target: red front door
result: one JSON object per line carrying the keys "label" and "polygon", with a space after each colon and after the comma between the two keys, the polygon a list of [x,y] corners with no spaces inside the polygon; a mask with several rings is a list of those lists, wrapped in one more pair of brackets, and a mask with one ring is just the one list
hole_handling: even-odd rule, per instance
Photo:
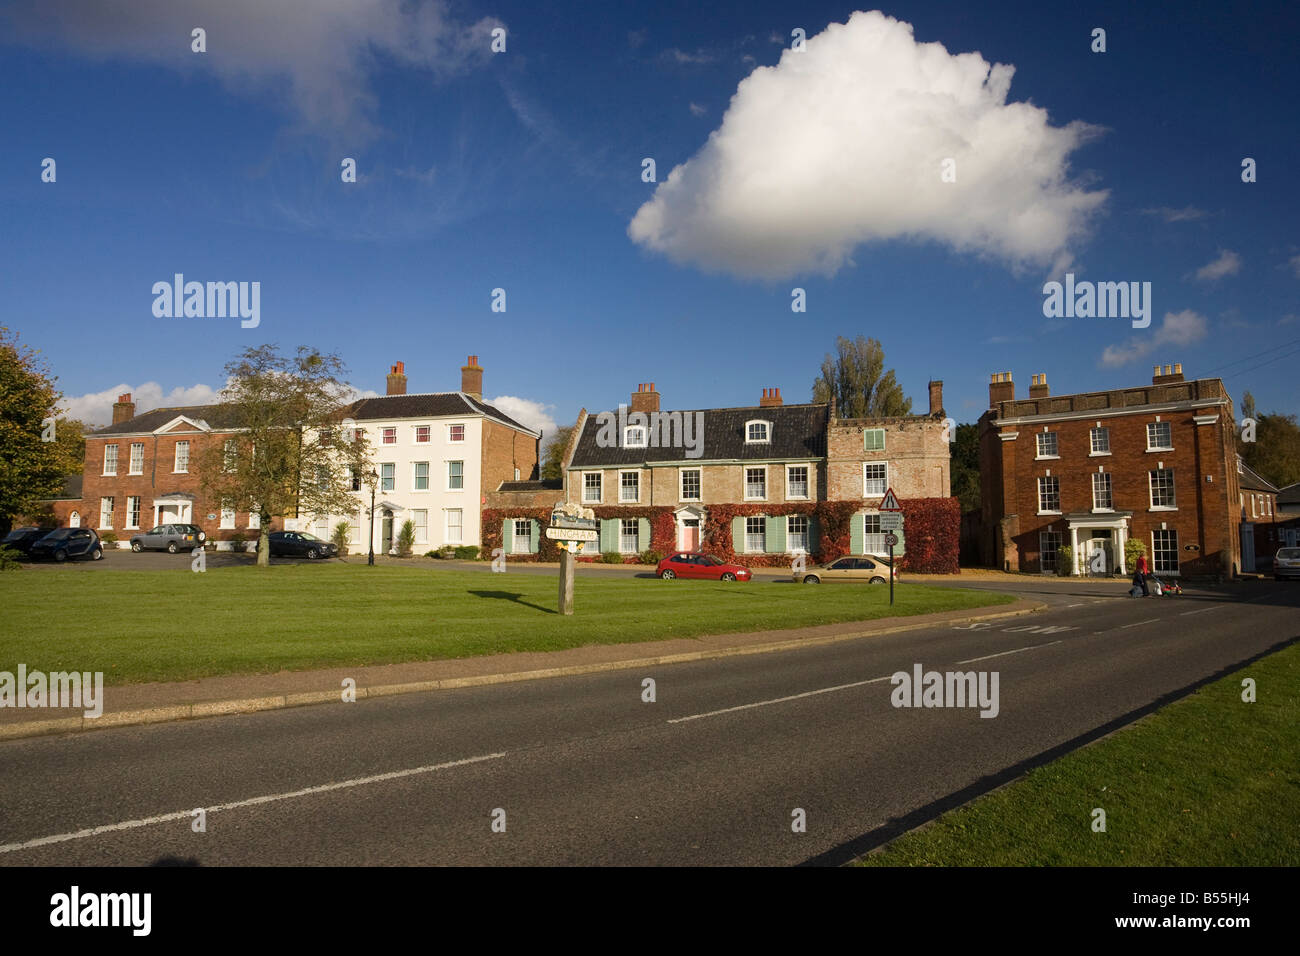
{"label": "red front door", "polygon": [[688,519],[684,522],[682,547],[686,551],[695,551],[699,545],[699,519]]}

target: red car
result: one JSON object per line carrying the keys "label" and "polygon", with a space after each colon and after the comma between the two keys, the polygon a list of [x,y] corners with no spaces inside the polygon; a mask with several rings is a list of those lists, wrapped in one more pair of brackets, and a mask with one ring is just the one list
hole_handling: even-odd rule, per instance
{"label": "red car", "polygon": [[708,579],[726,581],[746,581],[751,579],[751,572],[748,568],[735,564],[726,563],[714,556],[698,553],[679,552],[665,557],[658,563],[656,572],[659,577],[665,580],[676,578]]}

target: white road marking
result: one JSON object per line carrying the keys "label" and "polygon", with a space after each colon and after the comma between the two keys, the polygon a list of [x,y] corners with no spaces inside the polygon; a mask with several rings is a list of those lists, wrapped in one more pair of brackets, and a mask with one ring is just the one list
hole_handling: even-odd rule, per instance
{"label": "white road marking", "polygon": [[[503,757],[506,753],[494,753],[486,755],[315,786],[284,793],[267,795],[204,808],[209,813],[246,807],[403,778]],[[0,853],[7,853],[95,836],[100,834],[138,828],[165,822],[191,819],[193,810],[186,810],[152,817],[99,826],[79,831],[49,836],[18,843],[0,845]]]}
{"label": "white road marking", "polygon": [[1155,618],[1123,625],[1122,624],[1121,629],[1129,628],[1159,621],[1159,618]]}
{"label": "white road marking", "polygon": [[749,709],[800,699],[841,690],[853,688],[891,679],[892,675],[862,681],[820,689],[790,696],[741,705],[714,711],[697,714],[668,720],[669,724],[684,722]]}
{"label": "white road marking", "polygon": [[1032,645],[1013,650],[1001,652],[976,658],[955,662],[959,664],[972,663],[1008,655],[1014,654],[1033,649],[1049,647],[1063,642],[1058,640],[1046,644]]}
{"label": "white road marking", "polygon": [[1224,605],[1216,605],[1214,606],[1206,607],[1183,612],[1179,614],[1183,616],[1193,614],[1202,613],[1206,611],[1218,609]]}
{"label": "white road marking", "polygon": [[1074,604],[1066,605],[1066,609],[1073,608],[1083,606],[1083,604],[1081,603],[1076,603]]}

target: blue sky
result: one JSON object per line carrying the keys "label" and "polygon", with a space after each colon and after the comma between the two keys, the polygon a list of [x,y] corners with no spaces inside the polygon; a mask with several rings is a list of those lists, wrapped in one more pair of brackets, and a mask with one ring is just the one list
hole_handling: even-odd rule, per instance
{"label": "blue sky", "polygon": [[[1289,45],[1300,22],[1286,4],[1149,11],[1114,5],[896,3],[881,10],[913,32],[833,3],[575,3],[405,4],[392,0],[302,0],[111,4],[16,0],[0,13],[0,241],[5,323],[46,356],[76,412],[101,419],[120,388],[151,404],[208,400],[238,350],[264,341],[340,352],[358,389],[382,392],[388,365],[404,360],[413,392],[455,389],[466,354],[485,366],[485,394],[537,423],[573,421],[579,408],[613,407],[643,381],[656,381],[666,408],[756,404],[762,387],[780,386],[787,402],[807,400],[819,363],[838,335],[878,337],[917,411],[925,411],[927,379],[943,378],[948,413],[972,422],[986,406],[989,372],[1012,370],[1020,393],[1042,371],[1056,393],[1148,382],[1152,364],[1182,362],[1188,376],[1223,375],[1234,398],[1251,389],[1262,411],[1300,412],[1300,247],[1294,98],[1300,66]],[[1123,318],[1044,319],[1042,284],[1069,271],[1086,280],[1152,282],[1153,323],[1139,330]],[[261,282],[261,326],[245,330],[233,319],[154,317],[151,285],[179,273],[193,280]],[[940,184],[939,161],[956,156],[957,183]],[[192,26],[208,30],[206,54],[190,52]],[[340,182],[342,158],[357,159],[358,183]],[[807,312],[791,313],[791,288],[807,290]],[[57,160],[57,182],[41,183],[42,158]],[[1257,182],[1241,182],[1242,158],[1257,160]],[[489,51],[493,27],[506,29],[506,52]],[[1106,53],[1091,53],[1093,27],[1106,29]],[[658,182],[642,182],[642,158],[655,158]],[[491,291],[505,288],[507,312],[491,312]],[[789,50],[795,27],[810,39],[803,55]]]}

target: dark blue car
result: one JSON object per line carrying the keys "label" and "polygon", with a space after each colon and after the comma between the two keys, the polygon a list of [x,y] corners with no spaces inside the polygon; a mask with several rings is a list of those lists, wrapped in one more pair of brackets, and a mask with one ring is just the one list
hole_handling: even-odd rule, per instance
{"label": "dark blue car", "polygon": [[57,562],[62,562],[72,559],[100,560],[103,556],[103,549],[97,534],[92,528],[59,528],[42,537],[32,545],[29,554],[32,559],[51,558]]}

